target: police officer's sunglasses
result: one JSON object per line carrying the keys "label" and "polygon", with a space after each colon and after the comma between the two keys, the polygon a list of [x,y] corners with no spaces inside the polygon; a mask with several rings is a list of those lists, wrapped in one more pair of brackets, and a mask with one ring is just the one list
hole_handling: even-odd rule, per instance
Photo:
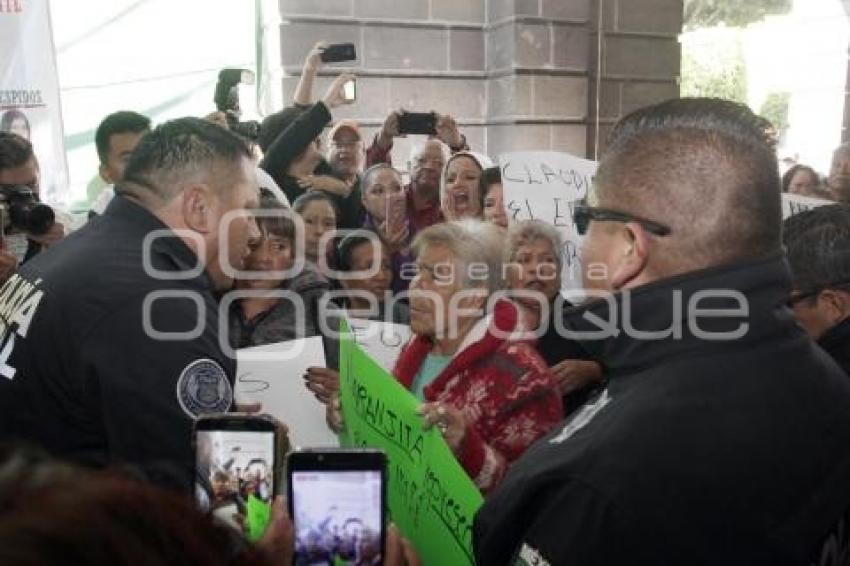
{"label": "police officer's sunglasses", "polygon": [[573,219],[579,235],[585,235],[589,227],[590,221],[609,221],[625,223],[633,222],[639,224],[649,232],[657,236],[666,236],[670,234],[671,230],[668,226],[637,216],[622,212],[609,209],[579,205],[574,208]]}
{"label": "police officer's sunglasses", "polygon": [[832,289],[846,291],[850,291],[850,283],[845,281],[819,286],[818,288],[804,292],[792,292],[791,296],[785,301],[786,306],[791,307],[809,298],[815,297],[825,290]]}

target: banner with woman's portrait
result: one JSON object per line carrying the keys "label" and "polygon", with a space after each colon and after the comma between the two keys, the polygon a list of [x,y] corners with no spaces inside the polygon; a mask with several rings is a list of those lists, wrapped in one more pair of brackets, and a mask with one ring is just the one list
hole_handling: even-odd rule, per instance
{"label": "banner with woman's portrait", "polygon": [[29,139],[33,144],[40,168],[40,195],[42,200],[54,205],[68,205],[68,171],[65,152],[58,79],[48,0],[2,0],[0,4],[0,110],[0,130],[13,132]]}

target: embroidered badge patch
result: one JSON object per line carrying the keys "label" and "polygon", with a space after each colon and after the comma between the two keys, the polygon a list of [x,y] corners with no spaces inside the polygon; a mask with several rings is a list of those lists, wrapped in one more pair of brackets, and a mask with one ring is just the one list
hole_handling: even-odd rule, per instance
{"label": "embroidered badge patch", "polygon": [[223,413],[230,409],[233,401],[233,389],[222,366],[211,359],[199,359],[192,362],[184,368],[177,382],[177,397],[181,407],[190,417],[194,419],[203,414]]}

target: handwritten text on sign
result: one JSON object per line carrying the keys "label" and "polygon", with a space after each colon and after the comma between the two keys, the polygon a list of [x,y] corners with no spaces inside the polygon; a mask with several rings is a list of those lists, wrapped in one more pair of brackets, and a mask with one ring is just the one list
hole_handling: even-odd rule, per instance
{"label": "handwritten text on sign", "polygon": [[541,220],[557,228],[561,234],[564,244],[561,251],[563,264],[562,285],[564,289],[581,289],[580,257],[581,238],[576,231],[572,217],[575,205],[586,197],[597,167],[596,162],[557,152],[517,152],[501,154],[500,161],[504,191],[505,207],[509,220],[516,222],[526,220]]}
{"label": "handwritten text on sign", "polygon": [[788,193],[782,193],[782,212],[783,220],[800,213],[817,207],[831,204],[835,204],[833,201],[811,197],[804,196]]}
{"label": "handwritten text on sign", "polygon": [[386,452],[388,460],[388,503],[391,518],[405,536],[412,540],[425,564],[472,564],[472,520],[483,500],[480,493],[453,455],[444,440],[435,429],[423,430],[422,418],[415,413],[420,402],[373,360],[353,341],[350,333],[344,333],[341,341],[340,362],[340,395],[346,430],[342,443],[347,446],[380,448]]}
{"label": "handwritten text on sign", "polygon": [[325,419],[325,408],[306,387],[302,376],[310,366],[325,367],[325,355],[321,336],[276,343],[237,350],[237,377],[235,387],[235,395],[238,403],[261,403],[263,412],[272,415],[289,426],[289,436],[293,446],[306,447],[338,446],[337,438],[327,425]]}

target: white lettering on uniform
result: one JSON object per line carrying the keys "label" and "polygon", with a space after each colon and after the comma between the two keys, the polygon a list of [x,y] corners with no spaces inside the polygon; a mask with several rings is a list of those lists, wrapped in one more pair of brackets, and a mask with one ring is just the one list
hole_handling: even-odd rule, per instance
{"label": "white lettering on uniform", "polygon": [[[0,345],[0,375],[10,380],[14,378],[17,370],[8,363],[15,345],[16,335],[26,338],[30,325],[44,294],[43,290],[38,290],[34,287],[40,280],[33,284],[16,274],[0,288]],[[10,332],[13,324],[17,325],[14,332]]]}
{"label": "white lettering on uniform", "polygon": [[550,566],[550,562],[543,558],[541,554],[537,549],[533,548],[526,543],[523,543],[519,553],[517,564],[520,564],[530,566]]}
{"label": "white lettering on uniform", "polygon": [[583,406],[576,414],[574,418],[569,421],[558,435],[549,440],[549,444],[561,444],[587,425],[606,406],[611,402],[607,387],[595,402],[589,403]]}
{"label": "white lettering on uniform", "polygon": [[21,337],[26,337],[30,324],[44,293],[40,290],[29,296],[20,308],[15,313],[11,323],[18,323],[17,332]]}

